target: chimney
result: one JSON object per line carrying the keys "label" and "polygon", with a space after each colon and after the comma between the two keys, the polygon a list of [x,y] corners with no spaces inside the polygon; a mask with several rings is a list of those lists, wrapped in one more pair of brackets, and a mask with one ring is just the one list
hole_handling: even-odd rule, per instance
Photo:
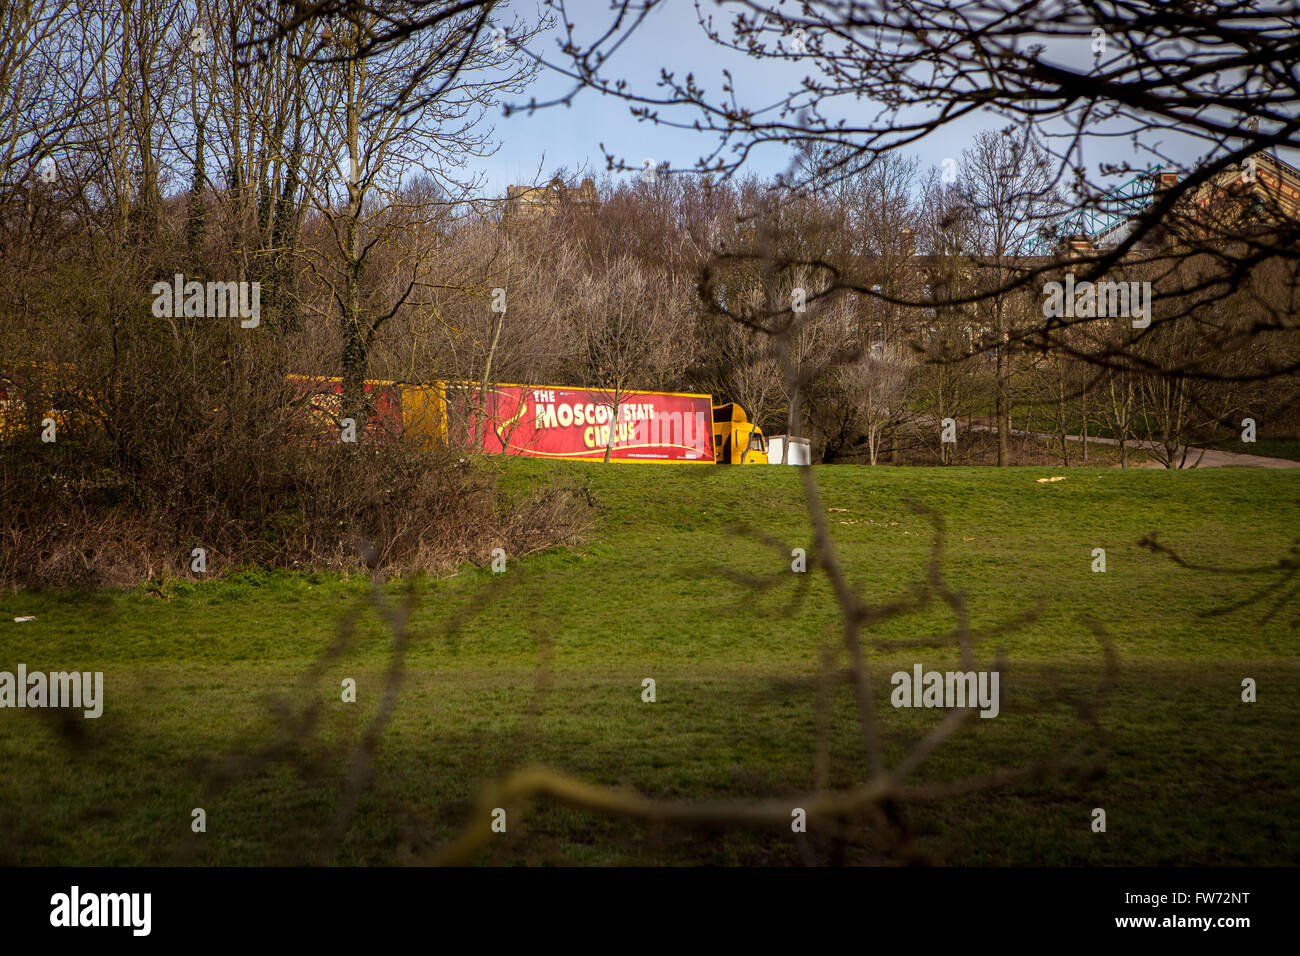
{"label": "chimney", "polygon": [[902,228],[899,233],[901,242],[902,253],[904,256],[911,257],[915,255],[915,233],[913,229],[909,228]]}

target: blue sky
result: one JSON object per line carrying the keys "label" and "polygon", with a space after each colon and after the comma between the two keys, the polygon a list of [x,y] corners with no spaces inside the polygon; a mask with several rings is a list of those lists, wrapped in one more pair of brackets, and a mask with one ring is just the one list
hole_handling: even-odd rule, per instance
{"label": "blue sky", "polygon": [[[572,170],[585,164],[597,178],[607,170],[600,144],[638,168],[648,158],[680,168],[689,167],[718,144],[715,134],[673,129],[632,118],[628,102],[583,89],[570,107],[554,106],[533,113],[491,117],[501,150],[479,166],[487,174],[487,192],[503,192],[506,184],[532,182],[543,152],[546,158],[542,176],[561,164]],[[730,68],[740,97],[748,104],[774,104],[798,86],[808,71],[808,65],[767,60],[760,62],[712,43],[700,26],[694,5],[687,0],[675,0],[656,10],[604,67],[605,76],[626,79],[639,93],[654,93],[662,68],[675,72],[680,80],[690,73],[717,98],[723,82],[723,70]],[[775,145],[753,155],[745,168],[769,176],[786,169],[791,153]],[[569,92],[573,81],[545,69],[528,95],[514,101],[523,103],[534,94],[539,102]],[[589,28],[608,22],[608,6],[598,0],[587,0],[580,6],[590,9],[579,25]],[[558,62],[557,30],[538,39],[531,49]],[[931,151],[916,150],[923,160],[938,165],[950,152],[939,154],[937,144]],[[696,114],[680,110],[665,115],[677,121],[692,121]],[[724,27],[728,13],[715,13],[715,24]],[[522,17],[531,8],[527,4],[518,5]]]}
{"label": "blue sky", "polygon": [[[670,162],[676,168],[690,165],[716,141],[705,134],[674,130],[633,119],[629,103],[583,89],[569,106],[552,106],[531,114],[517,113],[507,118],[498,113],[492,119],[501,150],[480,164],[487,176],[488,193],[503,192],[505,185],[532,181],[545,154],[544,177],[561,164],[572,170],[585,165],[596,178],[605,172],[606,164],[600,144],[639,167],[646,158]],[[679,71],[682,76],[692,71],[715,91],[720,84],[722,62],[744,73],[745,88],[755,95],[781,96],[788,79],[756,72],[744,56],[728,55],[704,36],[690,3],[673,3],[653,12],[635,34],[635,42],[623,46],[604,68],[607,75],[625,77],[640,91],[652,91],[662,68]],[[572,80],[544,69],[527,95],[514,100],[525,103],[532,95],[541,102],[567,93],[573,86]],[[539,37],[531,46],[532,51],[559,63],[558,45],[557,29]],[[605,23],[610,15],[605,3],[588,0],[584,24]],[[770,166],[759,168],[759,172],[774,172],[784,164],[769,158]],[[516,4],[522,16],[528,16],[529,4]],[[751,86],[766,79],[767,89]],[[794,82],[800,77],[791,69]]]}
{"label": "blue sky", "polygon": [[[496,154],[475,164],[485,177],[483,193],[488,196],[503,195],[507,185],[548,178],[554,168],[565,165],[571,173],[583,166],[598,180],[607,170],[600,144],[637,168],[648,158],[680,168],[689,167],[717,145],[715,134],[673,129],[632,118],[627,102],[582,89],[569,107],[557,106],[504,118],[498,109],[489,118],[501,147]],[[676,72],[680,79],[690,73],[717,98],[726,68],[731,70],[741,102],[748,106],[775,103],[798,86],[809,69],[809,63],[758,61],[710,42],[697,20],[696,6],[689,0],[673,0],[655,11],[603,69],[606,77],[623,78],[639,93],[654,93],[661,68]],[[1008,121],[995,115],[968,117],[907,148],[925,166],[939,166],[945,157],[958,157],[979,130],[1004,128]],[[1127,138],[1095,138],[1086,146],[1089,164],[1122,161],[1147,166],[1151,158],[1136,157]],[[791,154],[784,147],[772,146],[754,154],[744,169],[769,176],[787,168]],[[573,82],[545,69],[527,96],[512,99],[524,103],[531,95],[542,101],[567,93]],[[1187,160],[1201,148],[1169,131],[1147,136],[1145,142]],[[609,10],[604,0],[581,0],[571,6],[582,11],[579,26],[589,31],[608,22]],[[1093,60],[1086,39],[1054,44],[1053,54],[1058,61],[1076,66]],[[557,30],[541,35],[531,46],[534,51],[558,61]],[[713,14],[716,26],[725,27],[732,14],[704,0],[700,7]],[[522,19],[537,17],[531,1],[513,4]],[[667,115],[679,120],[694,120],[694,113],[679,111]],[[874,116],[877,107],[864,101],[863,117]],[[509,23],[509,12],[499,22]]]}

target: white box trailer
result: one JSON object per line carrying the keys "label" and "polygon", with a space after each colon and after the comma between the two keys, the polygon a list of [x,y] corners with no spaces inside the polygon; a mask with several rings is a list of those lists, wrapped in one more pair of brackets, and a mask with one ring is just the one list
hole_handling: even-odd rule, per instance
{"label": "white box trailer", "polygon": [[[784,464],[795,465],[807,465],[811,463],[811,448],[810,439],[783,435],[776,435],[768,437],[768,463],[773,464],[782,464],[785,457]],[[788,444],[788,455],[785,450]]]}

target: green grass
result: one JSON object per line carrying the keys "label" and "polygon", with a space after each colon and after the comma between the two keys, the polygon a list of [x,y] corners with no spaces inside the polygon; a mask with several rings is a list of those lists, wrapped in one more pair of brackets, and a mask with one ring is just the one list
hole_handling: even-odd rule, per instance
{"label": "green grass", "polygon": [[1260,438],[1252,443],[1242,442],[1239,435],[1210,443],[1206,447],[1238,453],[1300,461],[1300,440],[1292,439],[1276,439]]}
{"label": "green grass", "polygon": [[[1234,567],[1268,565],[1284,555],[1300,525],[1297,476],[1268,470],[903,469],[842,466],[816,469],[832,531],[851,582],[871,604],[902,596],[924,573],[933,535],[928,520],[905,507],[910,496],[946,518],[944,577],[966,595],[972,628],[980,634],[1043,602],[1035,621],[979,642],[980,668],[1004,654],[1002,715],[974,722],[923,765],[918,782],[944,782],[1050,758],[1081,733],[1109,753],[1105,771],[1081,780],[1063,774],[905,809],[917,845],[935,861],[958,864],[1300,863],[1296,604],[1266,622],[1267,601],[1215,614],[1277,579],[1187,570],[1136,545],[1149,532],[1201,564]],[[813,781],[818,646],[838,643],[837,614],[825,577],[790,573],[791,548],[811,548],[811,533],[795,468],[687,468],[504,461],[507,490],[557,479],[587,483],[597,504],[587,546],[511,560],[505,576],[472,566],[454,579],[391,583],[395,597],[410,583],[418,600],[401,697],[355,817],[331,861],[373,864],[420,861],[460,830],[483,784],[517,767],[542,763],[585,780],[672,798],[784,797],[807,792]],[[0,864],[276,863],[309,859],[337,806],[351,751],[377,708],[392,642],[355,579],[251,572],[196,585],[174,582],[153,591],[29,592],[0,595],[0,670],[103,670],[107,696],[103,718],[71,721],[76,737],[56,734],[47,712],[0,709]],[[541,802],[509,808],[509,829],[476,858],[483,863],[801,863],[790,829],[649,827]],[[916,662],[941,670],[957,660],[951,647],[870,649],[886,754],[892,764],[943,715],[888,707],[889,675]],[[215,788],[208,779],[214,764],[270,741],[277,704],[320,704],[320,723],[309,740]],[[864,778],[850,686],[837,681],[832,698],[831,784],[845,787]],[[939,603],[870,629],[869,640],[900,641],[950,632],[953,613]],[[1109,634],[1120,665],[1119,683],[1100,704],[1100,732],[1083,729],[1070,702],[1092,697],[1104,671],[1096,625]],[[357,609],[354,644],[302,690],[297,683]],[[879,859],[872,825],[861,824],[850,839],[849,862]],[[207,810],[208,832],[190,834],[191,808]],[[1241,678],[1258,681],[1259,702],[1241,703]],[[1089,831],[1092,808],[1107,809],[1108,833]],[[357,680],[359,703],[340,702],[342,678]],[[1090,571],[1095,547],[1106,548],[1107,573]],[[657,702],[640,701],[644,677],[657,681]],[[736,575],[760,577],[769,587],[747,588]],[[471,612],[451,636],[444,625]]]}
{"label": "green grass", "polygon": [[[1300,461],[1300,440],[1293,438],[1274,438],[1258,437],[1255,442],[1243,442],[1239,430],[1224,437],[1200,439],[1193,436],[1185,440],[1194,447],[1202,447],[1243,454]],[[1017,405],[1013,409],[1012,428],[1055,435],[1058,425],[1055,407],[1049,403],[1030,407],[1026,416],[1026,407]],[[1095,438],[1116,438],[1115,429],[1105,421],[1090,416],[1087,427],[1089,436]],[[1136,443],[1152,435],[1158,435],[1160,430],[1139,417],[1134,423],[1129,435],[1129,440]],[[1082,435],[1083,419],[1072,409],[1067,419],[1066,434]],[[974,410],[971,415],[993,421],[996,407],[989,405]],[[1099,415],[1095,408],[1092,415]],[[1093,452],[1100,450],[1094,446]]]}

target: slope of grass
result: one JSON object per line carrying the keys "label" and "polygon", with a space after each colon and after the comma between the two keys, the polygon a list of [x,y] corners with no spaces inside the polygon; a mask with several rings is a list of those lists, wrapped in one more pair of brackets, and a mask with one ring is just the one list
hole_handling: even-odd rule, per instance
{"label": "slope of grass", "polygon": [[1252,443],[1242,442],[1238,436],[1209,443],[1207,447],[1238,453],[1300,461],[1300,440],[1260,438]]}
{"label": "slope of grass", "polygon": [[[937,783],[1053,757],[1080,734],[1110,753],[1105,771],[1082,781],[1064,775],[906,808],[918,846],[937,861],[961,863],[1300,863],[1300,802],[1297,798],[1296,607],[1249,596],[1278,579],[1186,569],[1137,545],[1150,532],[1198,564],[1234,568],[1275,564],[1300,528],[1300,487],[1294,474],[1240,468],[1197,472],[1013,469],[898,469],[845,466],[815,470],[849,579],[872,604],[899,598],[924,576],[934,532],[929,519],[908,509],[912,498],[944,516],[944,576],[967,600],[983,668],[1004,654],[1002,714],[973,724],[923,765],[917,780]],[[519,766],[542,763],[586,779],[672,798],[792,796],[813,787],[818,647],[838,645],[838,617],[824,575],[791,573],[791,549],[815,551],[796,470],[776,467],[723,469],[505,461],[507,490],[555,480],[587,484],[597,514],[585,548],[510,559],[505,575],[470,566],[454,579],[390,583],[395,600],[410,586],[417,601],[401,697],[353,822],[325,859],[351,863],[419,862],[463,825],[483,784]],[[0,829],[25,836],[0,845],[0,863],[264,863],[311,859],[336,808],[354,747],[377,710],[392,642],[357,580],[248,571],[196,585],[174,582],[152,590],[18,593],[0,596],[0,670],[103,670],[105,715],[58,731],[48,712],[0,709]],[[485,862],[799,863],[803,858],[788,828],[681,831],[616,820],[543,802],[509,808],[510,826],[478,858]],[[950,641],[913,649],[896,643],[950,633],[953,612],[937,603],[869,630],[871,664],[887,753],[894,762],[944,714],[888,707],[890,673],[919,664],[942,671],[957,660]],[[832,693],[830,784],[839,786],[864,779],[850,686],[837,680]],[[278,711],[314,703],[320,712],[313,731],[253,768],[220,763],[272,740]],[[1098,628],[1108,635],[1120,663],[1119,683],[1100,704],[1100,730],[1081,727],[1072,703],[1093,697],[1104,671]],[[298,684],[355,611],[353,644],[303,685]],[[848,861],[878,859],[872,826],[848,834]],[[207,810],[208,832],[191,834],[192,808]],[[1095,807],[1108,810],[1106,834],[1088,828]],[[216,765],[236,766],[227,786],[210,783]],[[1258,703],[1241,702],[1241,681],[1257,681]],[[357,681],[357,703],[340,700],[342,679]],[[1106,573],[1092,572],[1094,548],[1106,549]],[[656,702],[642,702],[643,679],[656,680]],[[1003,633],[1001,626],[1035,609],[1034,619]]]}

